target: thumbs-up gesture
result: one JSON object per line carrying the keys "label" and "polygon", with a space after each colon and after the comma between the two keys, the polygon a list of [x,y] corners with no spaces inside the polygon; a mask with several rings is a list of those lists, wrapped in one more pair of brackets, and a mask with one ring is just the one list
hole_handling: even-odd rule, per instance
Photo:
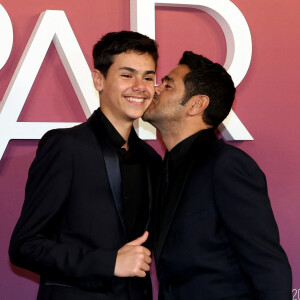
{"label": "thumbs-up gesture", "polygon": [[115,267],[114,275],[120,277],[135,277],[133,276],[142,277],[146,277],[146,271],[150,271],[151,256],[150,258],[151,252],[147,249],[141,245],[147,241],[149,234],[146,230],[143,235],[136,239],[126,244],[118,250]]}

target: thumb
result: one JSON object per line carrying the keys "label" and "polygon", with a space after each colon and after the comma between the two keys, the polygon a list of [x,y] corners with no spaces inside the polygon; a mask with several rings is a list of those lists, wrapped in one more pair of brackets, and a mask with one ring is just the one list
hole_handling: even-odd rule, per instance
{"label": "thumb", "polygon": [[149,232],[147,231],[145,231],[143,235],[132,241],[126,244],[129,245],[139,246],[146,242],[147,238],[148,240]]}

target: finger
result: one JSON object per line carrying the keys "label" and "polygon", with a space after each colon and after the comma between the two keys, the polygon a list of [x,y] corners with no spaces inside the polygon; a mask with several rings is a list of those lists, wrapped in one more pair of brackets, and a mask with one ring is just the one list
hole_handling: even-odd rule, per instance
{"label": "finger", "polygon": [[143,253],[147,256],[151,256],[151,252],[148,248],[144,247],[143,248]]}
{"label": "finger", "polygon": [[147,256],[144,258],[144,260],[147,264],[151,264],[152,260],[151,257]]}
{"label": "finger", "polygon": [[140,270],[134,275],[137,277],[146,277],[146,272],[142,270]]}
{"label": "finger", "polygon": [[150,268],[149,264],[146,263],[142,263],[140,269],[143,271],[149,271],[150,269]]}
{"label": "finger", "polygon": [[141,245],[146,242],[147,238],[148,240],[149,232],[147,231],[145,231],[143,235],[136,239],[126,244],[129,245],[137,245],[137,246]]}

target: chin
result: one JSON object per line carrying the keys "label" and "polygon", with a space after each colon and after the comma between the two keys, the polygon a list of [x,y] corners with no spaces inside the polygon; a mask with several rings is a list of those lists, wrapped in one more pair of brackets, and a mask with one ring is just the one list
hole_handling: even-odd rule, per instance
{"label": "chin", "polygon": [[140,118],[144,115],[141,113],[137,114],[137,113],[133,114],[129,114],[128,117],[129,118],[134,121],[135,120]]}

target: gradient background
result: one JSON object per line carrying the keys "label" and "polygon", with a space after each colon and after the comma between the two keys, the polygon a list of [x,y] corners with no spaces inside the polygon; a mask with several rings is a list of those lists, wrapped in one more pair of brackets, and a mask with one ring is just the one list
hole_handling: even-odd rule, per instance
{"label": "gradient background", "polygon": [[[298,124],[300,108],[300,57],[300,20],[299,16],[300,6],[299,0],[246,1],[240,0],[231,1],[240,9],[247,21],[252,35],[253,55],[249,71],[238,88],[234,110],[253,137],[255,141],[231,142],[252,156],[258,163],[267,176],[270,197],[275,216],[280,230],[281,242],[288,255],[293,271],[293,299],[300,299],[300,243],[299,236],[300,220],[299,216],[300,182],[300,144]],[[110,31],[130,30],[130,0],[50,0],[0,0],[13,22],[14,40],[12,52],[8,61],[0,72],[0,99],[2,99],[40,13],[48,9],[64,10],[90,67],[92,68],[91,50],[94,43],[104,34]],[[20,212],[24,197],[24,190],[29,166],[34,158],[38,141],[11,140],[0,163],[0,300],[36,299],[39,277],[31,272],[12,266],[9,261],[8,252],[9,239]],[[158,7],[156,11],[156,38],[159,45],[160,57],[157,82],[175,66],[184,50],[191,50],[204,55],[212,60],[223,64],[226,57],[226,46],[223,32],[213,18],[200,10],[189,9]],[[85,121],[85,116],[54,46],[51,45],[18,121],[37,121],[78,122]],[[149,141],[151,145],[163,156],[164,148],[160,141]],[[0,128],[0,133],[6,128]]]}

